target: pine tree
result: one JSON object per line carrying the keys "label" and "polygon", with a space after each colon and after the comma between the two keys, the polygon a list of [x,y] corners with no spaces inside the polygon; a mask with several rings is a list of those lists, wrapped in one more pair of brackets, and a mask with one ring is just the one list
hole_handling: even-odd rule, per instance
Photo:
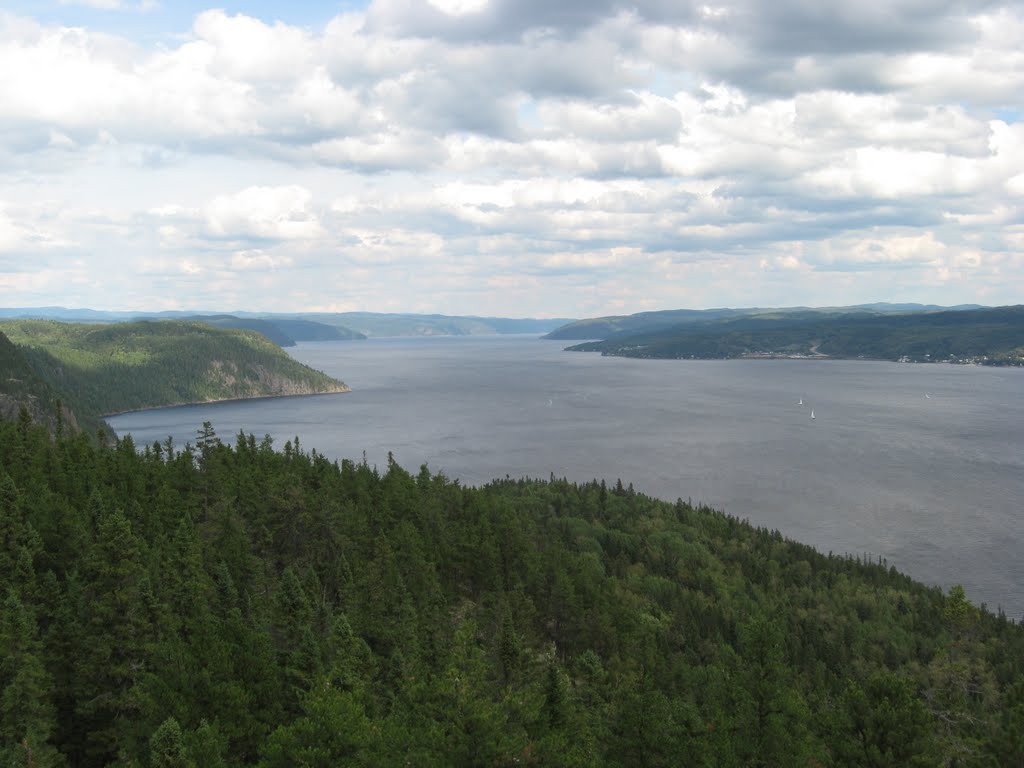
{"label": "pine tree", "polygon": [[50,741],[55,729],[55,712],[52,699],[54,694],[53,681],[45,668],[35,620],[30,609],[24,605],[12,586],[2,605],[0,616],[0,648],[5,649],[0,655],[0,766],[46,768],[62,765],[63,761]]}
{"label": "pine tree", "polygon": [[935,728],[922,703],[914,697],[911,683],[905,678],[889,673],[875,673],[863,687],[852,680],[848,685],[844,695],[847,740],[836,742],[838,756],[852,764],[862,765],[868,768],[910,768],[936,765],[932,737]]}
{"label": "pine tree", "polygon": [[96,539],[86,559],[85,572],[87,587],[83,597],[79,621],[88,637],[83,657],[77,660],[76,698],[78,714],[88,735],[88,753],[93,761],[111,761],[123,750],[135,747],[134,740],[141,737],[136,731],[140,705],[138,686],[146,669],[145,645],[150,635],[150,620],[145,599],[148,588],[140,546],[125,515],[118,509],[109,512],[104,506],[97,524]]}
{"label": "pine tree", "polygon": [[175,718],[169,716],[150,737],[150,768],[194,768],[194,764],[187,757],[180,725]]}
{"label": "pine tree", "polygon": [[367,749],[373,736],[371,724],[362,707],[351,693],[324,686],[312,692],[306,699],[303,706],[304,713],[290,725],[280,727],[268,738],[260,768],[335,768],[339,766],[372,766]]}

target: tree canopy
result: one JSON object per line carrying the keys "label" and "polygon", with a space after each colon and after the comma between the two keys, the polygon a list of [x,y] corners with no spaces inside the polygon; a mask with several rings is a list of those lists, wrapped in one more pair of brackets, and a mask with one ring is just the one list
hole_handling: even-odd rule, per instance
{"label": "tree canopy", "polygon": [[708,508],[656,501],[620,483],[509,479],[472,489],[427,470],[331,461],[291,440],[279,448],[244,432],[225,440],[204,423],[193,444],[136,446],[128,436],[104,447],[81,435],[58,435],[23,419],[0,422],[0,765],[9,766],[577,766],[953,766],[1019,765],[1024,756],[1024,627],[971,602],[961,588],[944,592],[915,582],[884,562],[824,554]]}

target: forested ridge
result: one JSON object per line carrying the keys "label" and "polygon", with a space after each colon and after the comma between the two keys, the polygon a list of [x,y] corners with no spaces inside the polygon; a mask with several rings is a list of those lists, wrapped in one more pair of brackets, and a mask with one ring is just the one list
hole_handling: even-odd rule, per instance
{"label": "forested ridge", "polygon": [[41,320],[0,321],[0,336],[4,335],[17,346],[8,357],[26,361],[36,379],[65,404],[71,406],[91,433],[100,422],[99,416],[123,411],[208,401],[266,396],[343,392],[349,389],[344,383],[299,363],[262,335],[252,330],[217,328],[203,322],[166,320],[108,324],[78,324]]}
{"label": "forested ridge", "polygon": [[617,332],[601,341],[578,344],[568,348],[574,351],[598,351],[606,355],[647,358],[672,358],[718,359],[767,356],[814,356],[852,359],[857,358],[915,362],[966,362],[991,365],[1024,365],[1024,306],[900,314],[828,314],[818,311],[773,313],[679,324],[670,327]]}
{"label": "forested ridge", "polygon": [[[227,327],[249,327],[272,337],[262,329],[268,323],[284,336],[282,346],[287,345],[287,338],[297,341],[318,341],[386,336],[529,334],[545,333],[572,321],[567,318],[507,318],[408,313],[342,312],[319,312],[291,313],[236,311],[229,315],[212,315],[187,311],[165,311],[150,313],[72,309],[61,307],[0,308],[0,318],[49,319],[71,322],[121,322],[147,319],[178,320],[221,318],[217,324]],[[259,324],[245,325],[248,320],[255,320]]]}
{"label": "forested ridge", "polygon": [[[362,334],[344,327],[299,319],[278,317],[273,318],[243,317],[226,314],[216,315],[186,315],[174,319],[201,322],[218,327],[251,330],[261,334],[281,347],[292,347],[299,341],[330,341],[360,339],[367,338]],[[157,319],[143,317],[139,320]]]}
{"label": "forested ridge", "polygon": [[24,415],[0,424],[0,763],[7,766],[432,766],[1020,766],[1024,760],[1024,626],[972,605],[961,589],[928,588],[881,562],[827,555],[708,508],[653,500],[621,484],[506,479],[475,490],[430,472],[330,460],[291,441],[280,447],[243,433],[224,443],[206,423],[192,445],[97,443],[84,435],[51,435]]}

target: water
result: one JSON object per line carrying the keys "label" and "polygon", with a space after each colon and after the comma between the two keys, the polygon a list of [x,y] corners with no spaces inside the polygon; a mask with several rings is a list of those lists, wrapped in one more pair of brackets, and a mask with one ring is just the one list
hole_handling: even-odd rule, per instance
{"label": "water", "polygon": [[672,501],[679,498],[703,502],[826,551],[881,556],[900,569],[932,585],[964,584],[970,598],[1019,620],[1024,614],[1024,370],[854,361],[641,361],[562,351],[563,343],[520,337],[443,337],[301,344],[290,351],[297,359],[345,380],[355,391],[347,394],[191,406],[127,414],[108,419],[118,434],[131,433],[139,445],[172,436],[179,445],[192,440],[203,421],[210,420],[222,438],[230,441],[239,430],[273,437],[278,446],[297,435],[303,447],[337,458],[365,459],[384,468],[388,451],[413,473],[422,464],[473,485],[510,476],[622,479],[640,491]]}

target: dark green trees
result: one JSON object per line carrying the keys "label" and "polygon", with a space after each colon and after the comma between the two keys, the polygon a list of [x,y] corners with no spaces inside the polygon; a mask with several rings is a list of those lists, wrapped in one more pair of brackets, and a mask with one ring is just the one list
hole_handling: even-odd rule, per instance
{"label": "dark green trees", "polygon": [[507,481],[472,490],[423,469],[414,477],[392,462],[383,474],[364,463],[335,464],[289,440],[283,452],[242,433],[231,447],[204,424],[197,446],[95,446],[83,437],[53,437],[25,421],[0,423],[0,766],[190,768],[364,765],[471,766],[974,766],[1019,765],[1024,751],[1024,629],[971,604],[961,589],[943,595],[880,564],[822,554],[711,510],[657,502],[621,484]]}

